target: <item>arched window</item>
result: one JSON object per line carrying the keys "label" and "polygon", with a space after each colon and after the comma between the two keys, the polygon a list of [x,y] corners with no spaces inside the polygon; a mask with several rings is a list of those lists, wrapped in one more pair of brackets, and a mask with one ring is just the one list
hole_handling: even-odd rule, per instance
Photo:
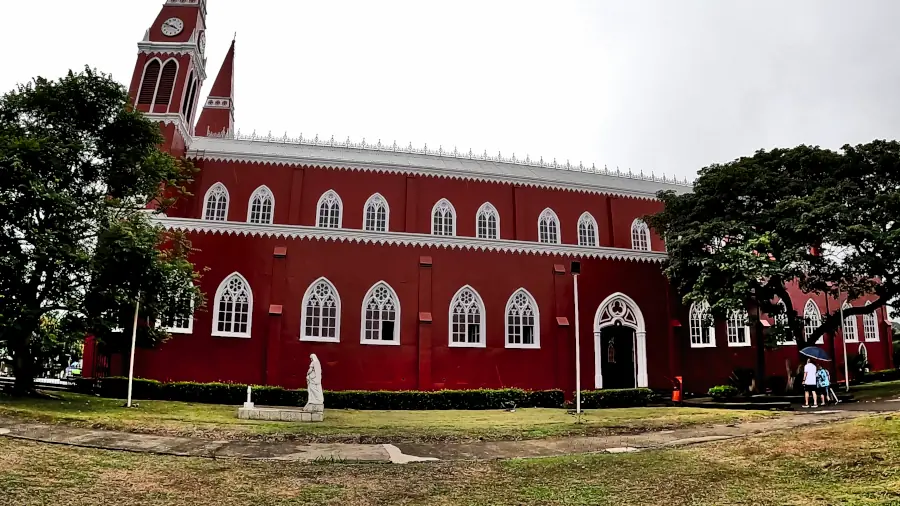
{"label": "arched window", "polygon": [[689,311],[689,326],[691,342],[691,347],[699,348],[704,347],[715,347],[715,334],[714,323],[709,313],[709,305],[705,302],[692,304]]}
{"label": "arched window", "polygon": [[167,105],[166,112],[168,112],[168,107],[170,103],[175,81],[177,75],[178,67],[176,60],[170,59],[163,66],[159,81],[156,97],[154,101],[154,105]]}
{"label": "arched window", "polygon": [[224,279],[218,288],[215,297],[215,310],[212,333],[213,336],[234,337],[251,337],[251,332],[253,301],[252,292],[248,282],[239,273],[235,272]]}
{"label": "arched window", "polygon": [[593,216],[587,211],[580,216],[578,223],[578,244],[581,246],[594,247],[598,246],[597,233],[598,228],[597,223]]}
{"label": "arched window", "polygon": [[189,73],[184,90],[184,95],[181,108],[181,114],[188,120],[188,102],[190,98],[191,94],[191,89],[194,83],[193,74],[193,70]]}
{"label": "arched window", "polygon": [[389,345],[400,345],[400,306],[398,298],[394,290],[386,282],[382,281],[372,286],[363,299],[362,312],[361,343],[366,344]]}
{"label": "arched window", "polygon": [[490,202],[485,202],[478,210],[476,217],[476,234],[478,238],[485,239],[499,239],[499,214],[494,206]]}
{"label": "arched window", "polygon": [[[864,338],[866,342],[874,342],[879,341],[879,334],[876,314],[875,312],[863,315]],[[866,306],[870,305],[870,302],[866,302]]]}
{"label": "arched window", "polygon": [[207,190],[204,201],[203,219],[210,221],[226,221],[228,213],[229,197],[226,187],[221,183],[216,183]]}
{"label": "arched window", "polygon": [[310,285],[305,294],[302,301],[303,313],[301,340],[308,341],[331,342],[340,342],[340,315],[341,304],[338,292],[330,281],[325,278],[319,278]]}
{"label": "arched window", "polygon": [[[806,303],[804,309],[804,339],[808,342],[815,330],[818,329],[821,324],[821,314],[817,306],[813,300],[809,299]],[[819,337],[815,344],[820,344],[824,343],[824,337]]]}
{"label": "arched window", "polygon": [[538,306],[531,294],[523,287],[514,292],[507,302],[505,331],[507,348],[540,348],[540,323]]}
{"label": "arched window", "polygon": [[248,208],[248,223],[269,224],[273,223],[274,205],[274,197],[271,191],[267,186],[264,185],[257,188],[251,195]]}
{"label": "arched window", "polygon": [[540,214],[538,222],[539,242],[543,243],[556,244],[560,244],[560,238],[559,231],[560,227],[558,218],[555,212],[551,209],[547,208]]}
{"label": "arched window", "polygon": [[728,345],[733,347],[746,346],[750,346],[750,339],[749,335],[750,331],[749,322],[747,311],[743,309],[729,311],[727,322],[727,329]]}
{"label": "arched window", "polygon": [[455,209],[447,199],[440,199],[434,206],[432,210],[432,235],[456,236],[456,214]]}
{"label": "arched window", "polygon": [[329,190],[322,195],[319,200],[317,206],[318,213],[317,222],[317,227],[324,228],[341,228],[342,224],[342,202],[338,194],[333,190]]}
{"label": "arched window", "polygon": [[159,77],[161,68],[161,64],[159,60],[154,58],[145,66],[138,98],[137,103],[141,105],[152,105],[156,92],[157,84]]}
{"label": "arched window", "polygon": [[794,337],[793,331],[789,327],[789,323],[786,304],[781,300],[777,303],[782,307],[781,312],[776,315],[774,319],[775,324],[785,329],[786,329],[787,335],[782,335],[778,343],[780,345],[796,345],[796,340]]}
{"label": "arched window", "polygon": [[375,192],[367,201],[364,207],[364,213],[363,226],[364,230],[378,232],[385,232],[388,230],[389,218],[389,207],[387,202],[381,194]]}
{"label": "arched window", "polygon": [[195,112],[195,102],[198,83],[198,79],[195,78],[191,83],[190,88],[189,95],[187,101],[187,111],[185,117],[186,120],[189,125],[193,124],[192,117],[193,119],[193,112]]}
{"label": "arched window", "polygon": [[449,347],[485,347],[485,312],[483,303],[477,292],[467,285],[459,290],[451,300],[449,311]]}
{"label": "arched window", "polygon": [[857,350],[858,354],[862,359],[863,361],[867,363],[868,361],[868,355],[866,345],[862,343],[860,343]]}
{"label": "arched window", "polygon": [[645,222],[639,218],[634,220],[631,227],[632,249],[643,251],[650,251],[650,235],[649,228]]}
{"label": "arched window", "polygon": [[[857,342],[859,341],[857,325],[857,316],[847,316],[844,318],[843,329],[843,338],[845,342]],[[852,306],[845,302],[842,307],[843,311],[849,310]]]}

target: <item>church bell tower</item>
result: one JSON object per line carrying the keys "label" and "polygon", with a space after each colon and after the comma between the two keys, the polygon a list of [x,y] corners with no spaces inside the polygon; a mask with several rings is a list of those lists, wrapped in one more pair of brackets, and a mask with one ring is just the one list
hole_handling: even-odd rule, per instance
{"label": "church bell tower", "polygon": [[206,0],[166,0],[159,14],[138,44],[138,55],[129,90],[131,102],[137,110],[144,112],[148,118],[159,122],[166,143],[160,148],[176,156],[183,156],[190,142],[198,106],[200,90],[206,78]]}

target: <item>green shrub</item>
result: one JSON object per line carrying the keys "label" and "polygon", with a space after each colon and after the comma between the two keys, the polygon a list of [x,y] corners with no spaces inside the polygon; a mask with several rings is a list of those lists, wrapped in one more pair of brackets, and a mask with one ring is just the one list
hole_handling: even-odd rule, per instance
{"label": "green shrub", "polygon": [[635,388],[633,389],[616,389],[585,391],[582,392],[582,409],[612,408],[635,407],[645,406],[658,398],[652,390],[645,388]]}
{"label": "green shrub", "polygon": [[736,387],[729,385],[719,385],[709,389],[708,394],[715,399],[720,400],[728,399],[736,397],[740,392]]}
{"label": "green shrub", "polygon": [[882,381],[891,381],[900,380],[900,369],[885,369],[887,370],[872,371],[863,375],[862,380],[863,382]]}
{"label": "green shrub", "polygon": [[[518,407],[534,407],[557,408],[563,406],[564,396],[562,390],[529,391],[518,389],[482,389],[476,390],[402,391],[324,391],[326,406],[333,409],[392,410],[503,409],[513,404]],[[178,382],[162,383],[155,380],[135,379],[133,383],[133,399],[160,400],[233,405],[241,405],[246,399],[247,384]],[[304,406],[307,396],[305,389],[291,390],[275,386],[252,386],[252,401],[258,405],[281,406]],[[127,377],[110,377],[91,382],[95,392],[103,397],[124,398],[127,394]],[[80,388],[85,389],[86,381]]]}

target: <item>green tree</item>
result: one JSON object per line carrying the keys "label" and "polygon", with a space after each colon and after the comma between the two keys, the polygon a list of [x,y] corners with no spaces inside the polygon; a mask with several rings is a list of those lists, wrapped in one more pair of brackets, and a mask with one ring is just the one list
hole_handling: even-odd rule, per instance
{"label": "green tree", "polygon": [[16,380],[15,391],[20,394],[33,392],[33,377],[38,371],[36,360],[47,343],[39,330],[42,319],[51,314],[60,315],[58,337],[65,339],[81,339],[86,332],[111,341],[113,328],[131,329],[135,301],[140,297],[143,313],[140,335],[143,345],[152,345],[168,337],[164,329],[147,323],[161,318],[187,315],[191,307],[202,305],[202,297],[194,282],[198,276],[188,258],[190,245],[182,234],[167,232],[153,222],[152,214],[165,211],[185,190],[194,169],[156,148],[163,140],[158,126],[130,107],[126,90],[106,75],[87,68],[54,81],[37,78],[0,98],[0,243],[0,347],[9,351]]}
{"label": "green tree", "polygon": [[[895,305],[900,291],[900,224],[895,222],[900,216],[900,145],[895,141],[875,141],[865,145],[845,146],[839,151],[803,146],[790,149],[762,150],[729,163],[712,165],[702,169],[691,192],[678,195],[670,191],[659,193],[665,210],[645,219],[665,239],[669,258],[666,272],[686,304],[707,300],[714,316],[723,317],[734,308],[749,308],[752,322],[761,330],[757,314],[783,315],[778,299],[785,301],[787,325],[773,330],[766,345],[792,334],[801,349],[806,343],[803,317],[795,312],[787,287],[795,283],[803,293],[822,293],[854,299],[873,292],[877,297],[869,306],[859,304],[843,313],[848,316],[870,313],[887,304]],[[834,307],[809,338],[810,342],[840,326],[839,308]],[[759,346],[757,377],[763,372],[764,348]]]}

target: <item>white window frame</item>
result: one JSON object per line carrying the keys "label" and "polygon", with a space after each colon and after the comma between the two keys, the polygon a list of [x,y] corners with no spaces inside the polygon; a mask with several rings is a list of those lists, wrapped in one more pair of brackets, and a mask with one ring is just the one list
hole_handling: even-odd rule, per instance
{"label": "white window frame", "polygon": [[[214,312],[212,320],[212,336],[221,337],[227,337],[250,338],[252,334],[252,320],[254,307],[252,287],[245,277],[236,271],[223,278],[218,287],[215,295],[213,309]],[[219,315],[219,306],[221,298],[230,281],[235,277],[240,279],[245,286],[248,294],[248,299],[247,303],[248,307],[247,332],[234,332],[218,331]]]}
{"label": "white window frame", "polygon": [[[480,239],[496,240],[500,238],[500,215],[496,208],[489,202],[484,202],[479,208],[476,214],[476,224],[475,222],[476,237]],[[488,215],[494,215],[496,227],[495,232],[496,237],[489,237],[481,235],[481,230],[479,221],[483,215],[487,221]]]}
{"label": "white window frame", "polygon": [[[335,228],[339,229],[342,228],[343,206],[342,200],[338,193],[335,190],[331,189],[322,194],[316,205],[316,228]],[[337,227],[333,227],[328,224],[323,224],[322,220],[321,209],[326,200],[333,199],[338,207],[338,218]]]}
{"label": "white window frame", "polygon": [[[726,334],[729,347],[747,347],[751,346],[749,316],[746,310],[742,309],[734,310],[729,311],[728,317],[726,323]],[[744,332],[744,341],[737,341],[740,335],[741,328]],[[742,320],[745,325],[740,325]]]}
{"label": "white window frame", "polygon": [[[535,299],[529,291],[523,287],[514,291],[507,301],[504,313],[504,327],[505,347],[513,349],[540,349],[540,316],[538,304]],[[523,294],[526,298],[530,306],[533,313],[534,322],[533,327],[533,343],[529,344],[523,343],[510,343],[510,331],[509,318],[514,300],[518,294]]]}
{"label": "white window frame", "polygon": [[[599,247],[599,231],[597,223],[594,217],[588,212],[584,212],[580,217],[578,221],[577,236],[579,246],[592,247]],[[589,225],[593,228],[593,242],[592,244],[582,240],[582,227],[585,227]]]}
{"label": "white window frame", "polygon": [[[301,307],[301,319],[300,340],[307,342],[317,342],[340,343],[340,338],[342,311],[341,299],[338,291],[333,283],[325,277],[319,277],[310,284],[304,294]],[[335,299],[335,337],[315,336],[310,336],[306,334],[307,305],[314,292],[315,287],[322,282],[327,283],[330,287]]]}
{"label": "white window frame", "polygon": [[[364,206],[362,226],[363,230],[375,232],[386,232],[390,230],[390,208],[387,200],[381,194],[376,192],[368,198]],[[371,229],[367,227],[368,222],[367,219],[370,206],[374,206],[375,217],[377,218],[377,207],[379,204],[383,207],[385,214],[385,226],[384,230]],[[375,221],[377,226],[377,219],[376,220]]]}
{"label": "white window frame", "polygon": [[[366,345],[381,345],[400,346],[401,308],[399,298],[395,290],[386,281],[382,280],[373,285],[366,293],[362,300],[360,326],[360,343]],[[395,307],[395,313],[393,337],[390,341],[381,339],[377,340],[370,339],[366,339],[366,313],[369,300],[373,295],[375,290],[383,286],[388,290]]]}
{"label": "white window frame", "polygon": [[[689,335],[691,348],[716,348],[715,331],[715,323],[709,313],[709,307],[707,302],[699,303],[694,302],[690,307],[689,312]],[[702,337],[704,328],[708,331],[709,337],[709,343],[702,343]],[[694,341],[695,329],[699,338],[697,342]],[[705,325],[706,319],[710,319],[710,325]]]}
{"label": "white window frame", "polygon": [[[541,212],[537,221],[538,233],[538,242],[546,244],[561,244],[561,228],[559,219],[556,213],[552,209],[548,207]],[[541,232],[541,225],[547,222],[547,236],[545,240]],[[556,234],[555,241],[550,236],[550,223],[555,227]]]}
{"label": "white window frame", "polygon": [[[863,333],[864,342],[880,342],[880,335],[878,321],[876,314],[878,310],[877,309],[871,313],[863,315],[863,319],[864,335]],[[866,306],[870,305],[870,300],[865,303]],[[871,328],[871,333],[869,331]],[[874,336],[870,337],[870,335]]]}
{"label": "white window frame", "polygon": [[[486,348],[486,313],[484,304],[480,295],[474,288],[469,285],[464,285],[451,298],[448,310],[448,346],[460,348]],[[454,308],[458,299],[465,290],[472,291],[474,302],[478,308],[480,316],[479,343],[459,342],[453,342],[453,322]],[[466,335],[468,335],[468,329],[466,329]]]}
{"label": "white window frame", "polygon": [[[205,221],[228,221],[228,216],[230,205],[230,195],[226,186],[220,182],[216,182],[215,184],[211,185],[204,195],[204,201],[201,219]],[[225,199],[224,220],[212,219],[207,219],[207,215],[209,204],[209,199],[212,194],[219,192],[224,193]]]}
{"label": "white window frame", "polygon": [[[821,312],[813,299],[809,298],[805,304],[803,313],[804,327],[804,340],[808,346],[809,343],[809,336],[822,324]],[[824,335],[819,337],[815,344],[824,344]]]}
{"label": "white window frame", "polygon": [[[165,331],[171,334],[192,334],[193,330],[194,314],[194,299],[195,298],[191,297],[190,306],[191,315],[187,318],[188,322],[187,328],[175,327],[164,327]],[[162,327],[162,322],[163,318],[161,317],[156,322],[158,327]]]}
{"label": "white window frame", "polygon": [[[859,343],[858,323],[858,319],[856,315],[844,316],[842,332],[842,337],[846,343]],[[842,310],[846,310],[853,307],[848,303],[846,301],[842,306]]]}
{"label": "white window frame", "polygon": [[780,324],[788,328],[791,339],[787,341],[783,341],[776,343],[780,346],[788,346],[792,345],[796,346],[797,342],[792,330],[789,326],[789,320],[787,314],[787,308],[785,303],[783,300],[779,300],[778,304],[782,306],[784,309],[783,313],[772,319],[776,325]]}
{"label": "white window frame", "polygon": [[[254,191],[251,195],[248,201],[247,220],[248,223],[261,224],[274,224],[275,200],[274,193],[266,185],[262,185],[257,188]],[[267,196],[271,202],[271,208],[269,212],[269,220],[261,222],[252,222],[253,203],[255,198],[266,198]]]}
{"label": "white window frame", "polygon": [[[456,236],[457,230],[457,214],[455,208],[449,200],[445,198],[440,198],[434,205],[430,214],[431,232],[432,235],[447,236]],[[438,211],[440,207],[442,211],[447,211],[447,214],[452,218],[451,227],[451,234],[449,235],[445,234],[443,230],[440,233],[436,233],[435,224],[435,215]],[[442,226],[446,229],[446,224]]]}
{"label": "white window frame", "polygon": [[[636,218],[631,225],[631,246],[633,250],[642,251],[651,251],[651,240],[649,227],[641,218]],[[645,248],[639,243],[642,242],[646,242]]]}

